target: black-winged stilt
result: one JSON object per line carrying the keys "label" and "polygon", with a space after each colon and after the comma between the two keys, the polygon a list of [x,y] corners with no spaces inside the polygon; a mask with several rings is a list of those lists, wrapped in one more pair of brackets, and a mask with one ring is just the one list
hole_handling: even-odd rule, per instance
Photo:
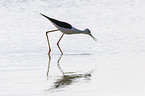
{"label": "black-winged stilt", "polygon": [[77,29],[68,23],[60,21],[57,20],[49,17],[41,13],[40,14],[50,20],[53,25],[58,29],[55,30],[47,31],[46,34],[49,48],[49,50],[48,54],[50,54],[51,50],[51,48],[49,42],[48,36],[47,33],[53,32],[56,31],[61,31],[63,33],[59,40],[58,39],[57,45],[62,55],[63,53],[59,45],[59,43],[62,38],[64,34],[87,34],[91,36],[96,42],[98,40],[96,38],[92,36],[91,31],[89,29],[81,30]]}

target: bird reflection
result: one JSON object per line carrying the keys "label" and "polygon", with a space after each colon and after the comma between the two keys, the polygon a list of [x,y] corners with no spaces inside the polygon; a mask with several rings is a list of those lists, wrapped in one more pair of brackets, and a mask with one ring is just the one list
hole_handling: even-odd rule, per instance
{"label": "bird reflection", "polygon": [[53,88],[55,89],[62,88],[68,85],[70,85],[78,79],[82,79],[83,78],[85,80],[90,80],[91,74],[92,73],[87,73],[85,74],[71,74],[65,75],[65,74],[58,79],[57,79],[55,83],[54,81],[54,85]]}
{"label": "bird reflection", "polygon": [[81,79],[86,80],[90,80],[91,74],[93,72],[82,74],[77,74],[74,72],[64,72],[60,65],[60,61],[63,55],[61,55],[58,60],[57,63],[57,65],[63,75],[64,76],[62,76],[54,82],[53,89],[56,89],[64,87],[68,85],[70,85],[77,80],[79,79],[83,80]]}
{"label": "bird reflection", "polygon": [[[52,90],[62,88],[66,86],[71,85],[71,84],[76,82],[77,81],[86,80],[84,81],[88,80],[87,81],[91,79],[91,75],[93,71],[85,73],[79,74],[75,72],[64,72],[60,65],[60,61],[63,55],[61,54],[57,61],[57,66],[60,71],[62,74],[62,76],[61,76],[57,79],[56,80],[51,88],[51,89],[48,90]],[[49,69],[50,65],[51,57],[52,56],[48,55],[49,56],[48,67],[47,74],[47,79],[48,77],[49,71],[50,67]]]}

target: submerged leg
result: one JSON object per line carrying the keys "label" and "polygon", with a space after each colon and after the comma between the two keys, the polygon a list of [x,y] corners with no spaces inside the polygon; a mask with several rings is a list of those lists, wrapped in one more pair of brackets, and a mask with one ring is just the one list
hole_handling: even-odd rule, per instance
{"label": "submerged leg", "polygon": [[50,54],[48,55],[49,57],[48,65],[47,74],[47,78],[48,80],[48,76],[50,64],[51,58]]}
{"label": "submerged leg", "polygon": [[64,75],[64,72],[61,67],[59,62],[60,62],[61,59],[63,55],[62,53],[57,62],[58,69],[59,68],[63,75]]}
{"label": "submerged leg", "polygon": [[62,55],[63,53],[59,45],[59,43],[62,38],[64,34],[64,32],[58,41],[57,44],[57,45],[61,53]]}
{"label": "submerged leg", "polygon": [[56,30],[47,31],[46,34],[48,45],[49,49],[48,54],[49,55],[51,51],[50,43],[49,42],[48,33],[56,31],[58,31],[58,29]]}

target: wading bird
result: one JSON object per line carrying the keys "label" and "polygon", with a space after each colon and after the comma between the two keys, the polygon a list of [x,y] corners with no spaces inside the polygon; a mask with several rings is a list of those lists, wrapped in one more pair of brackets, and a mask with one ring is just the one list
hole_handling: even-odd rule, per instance
{"label": "wading bird", "polygon": [[91,36],[96,42],[98,40],[96,38],[92,36],[91,31],[89,29],[81,30],[78,29],[74,27],[68,23],[60,21],[57,20],[49,17],[41,13],[40,14],[50,20],[50,22],[58,29],[54,30],[48,31],[46,33],[48,44],[49,49],[48,56],[50,54],[51,50],[51,48],[49,42],[48,33],[57,31],[61,31],[63,33],[59,40],[58,39],[57,45],[61,53],[62,55],[63,53],[59,45],[59,43],[62,38],[64,34],[87,34]]}

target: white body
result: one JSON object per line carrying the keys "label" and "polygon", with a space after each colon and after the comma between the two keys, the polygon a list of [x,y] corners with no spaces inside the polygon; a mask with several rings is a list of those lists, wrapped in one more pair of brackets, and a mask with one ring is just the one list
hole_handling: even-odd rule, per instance
{"label": "white body", "polygon": [[58,28],[62,33],[67,34],[78,34],[82,33],[82,31],[77,29],[73,27],[70,29],[60,27]]}
{"label": "white body", "polygon": [[84,32],[81,30],[79,30],[73,27],[71,29],[67,28],[60,27],[54,23],[52,22],[53,25],[59,29],[62,33],[67,34],[79,34]]}

